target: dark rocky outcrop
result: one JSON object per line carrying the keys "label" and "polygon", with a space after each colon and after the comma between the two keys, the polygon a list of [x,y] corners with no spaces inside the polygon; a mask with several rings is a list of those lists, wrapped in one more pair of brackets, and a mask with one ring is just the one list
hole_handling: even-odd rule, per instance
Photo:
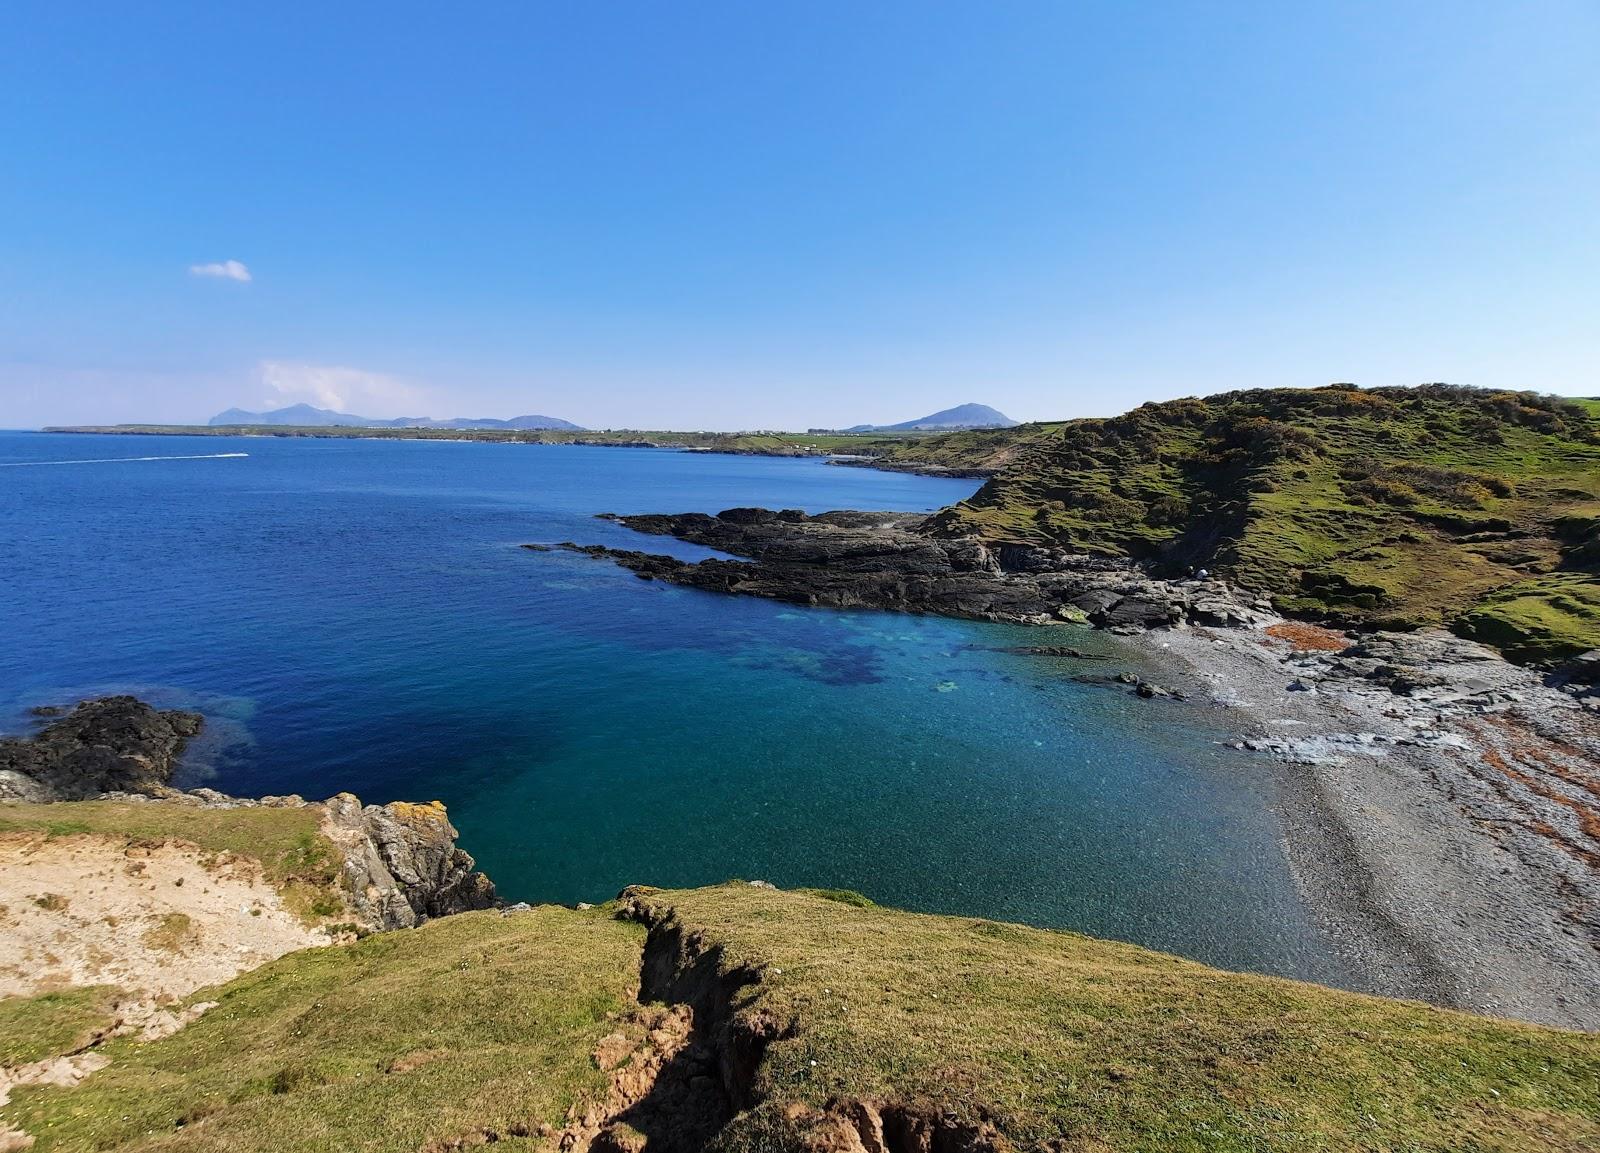
{"label": "dark rocky outcrop", "polygon": [[[298,796],[239,798],[206,788],[183,791],[169,785],[186,742],[201,731],[204,719],[197,713],[158,710],[130,695],[82,701],[68,715],[53,721],[33,737],[0,740],[0,802],[49,802],[92,799],[155,800],[208,808],[287,807],[320,810],[321,831],[343,854],[342,878],[352,914],[369,928],[380,930],[412,927],[434,917],[499,905],[494,884],[456,844],[457,833],[440,802],[365,805],[347,792],[323,802],[309,802]],[[58,711],[45,706],[35,714],[49,717]]]}
{"label": "dark rocky outcrop", "polygon": [[[126,792],[156,795],[168,789],[176,764],[188,741],[201,731],[203,720],[198,714],[176,710],[160,711],[132,696],[113,696],[80,702],[70,713],[51,722],[31,739],[0,739],[0,799],[42,802],[85,799],[109,792]],[[35,715],[52,716],[57,710],[45,708]]]}
{"label": "dark rocky outcrop", "polygon": [[1076,621],[1126,633],[1196,622],[1221,626],[1255,624],[1274,619],[1263,602],[1216,580],[1157,581],[1129,562],[1072,554],[1062,549],[1019,545],[987,545],[974,539],[938,540],[919,531],[923,518],[915,514],[841,511],[810,515],[800,511],[735,508],[718,514],[644,515],[611,518],[641,533],[670,536],[742,557],[691,562],[648,552],[566,543],[564,549],[612,560],[642,577],[703,589],[837,608],[861,607],[1035,624]]}

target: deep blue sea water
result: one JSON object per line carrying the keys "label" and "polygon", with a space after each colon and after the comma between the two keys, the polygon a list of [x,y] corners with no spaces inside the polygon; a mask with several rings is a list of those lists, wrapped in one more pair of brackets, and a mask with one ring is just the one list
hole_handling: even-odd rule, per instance
{"label": "deep blue sea water", "polygon": [[517,547],[569,539],[699,555],[701,551],[594,519],[594,513],[765,507],[931,509],[967,495],[976,483],[825,466],[822,462],[625,449],[433,442],[0,434],[0,730],[26,730],[26,708],[116,690],[204,710],[211,726],[189,758],[187,782],[248,794],[356,792],[366,800],[443,799],[467,846],[511,899],[600,902],[630,882],[678,887],[739,877],[858,890],[896,906],[1065,927],[1165,948],[1210,962],[1352,984],[1301,907],[1281,851],[1274,766],[1222,748],[1226,720],[1204,706],[1147,702],[1070,677],[1130,665],[1112,638],[1074,629],[1067,642],[1116,656],[1109,666],[997,652],[986,646],[1041,642],[1038,630],[876,613],[814,610],[645,583],[603,561]]}

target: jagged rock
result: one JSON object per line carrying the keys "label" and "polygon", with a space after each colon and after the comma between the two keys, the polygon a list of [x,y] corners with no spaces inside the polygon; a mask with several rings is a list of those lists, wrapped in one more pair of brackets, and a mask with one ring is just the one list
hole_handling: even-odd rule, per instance
{"label": "jagged rock", "polygon": [[[189,739],[201,732],[202,722],[200,715],[176,710],[160,711],[131,696],[113,696],[80,702],[71,713],[48,724],[32,738],[0,739],[0,799],[39,802],[85,799],[109,792],[157,794],[167,789],[178,759]],[[54,715],[36,710],[36,715]]]}
{"label": "jagged rock", "polygon": [[1137,674],[1130,672],[1122,672],[1109,675],[1084,674],[1072,678],[1077,682],[1111,687],[1124,686],[1131,688],[1136,695],[1144,699],[1162,699],[1187,700],[1188,696],[1183,690],[1171,688],[1147,681]]}
{"label": "jagged rock", "polygon": [[1206,599],[1196,600],[1190,607],[1191,616],[1200,623],[1222,627],[1247,627],[1254,622],[1255,613],[1234,601],[1212,597]]}
{"label": "jagged rock", "polygon": [[[1301,651],[1287,662],[1297,675],[1297,682],[1311,691],[1382,699],[1386,714],[1421,726],[1444,716],[1499,713],[1527,699],[1542,686],[1540,674],[1508,662],[1487,646],[1435,629],[1404,633],[1384,632],[1369,634],[1340,652]],[[1581,703],[1564,694],[1556,698],[1566,707],[1576,707]]]}
{"label": "jagged rock", "polygon": [[323,803],[326,832],[345,852],[344,878],[355,908],[367,921],[383,929],[413,927],[429,918],[494,907],[499,904],[493,883],[475,868],[473,858],[454,844],[458,833],[449,821],[444,806],[437,801],[424,804],[404,802],[364,806],[350,793],[341,793]]}
{"label": "jagged rock", "polygon": [[1035,646],[976,646],[999,652],[1030,655],[1063,656],[1083,660],[1105,660],[1109,658],[1101,654],[1089,653],[1072,646],[1050,645],[1039,645]]}
{"label": "jagged rock", "polygon": [[1097,613],[1090,613],[1091,622],[1113,630],[1119,626],[1136,626],[1141,629],[1169,626],[1182,619],[1182,609],[1171,602],[1138,596],[1125,596],[1108,608]]}

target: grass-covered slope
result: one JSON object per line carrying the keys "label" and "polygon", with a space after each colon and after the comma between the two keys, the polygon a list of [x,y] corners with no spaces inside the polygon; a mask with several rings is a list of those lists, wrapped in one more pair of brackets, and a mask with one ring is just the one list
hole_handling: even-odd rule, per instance
{"label": "grass-covered slope", "polygon": [[979,473],[997,472],[1015,463],[1028,447],[1046,439],[1065,426],[1061,423],[1031,423],[1004,428],[978,429],[922,436],[864,440],[851,447],[839,447],[837,451],[871,456],[878,462],[897,468],[931,468]]}
{"label": "grass-covered slope", "polygon": [[[291,954],[208,995],[221,1004],[180,1033],[155,1043],[112,1042],[111,1064],[74,1089],[20,1088],[0,1116],[37,1136],[36,1150],[439,1151],[495,1140],[506,1149],[555,1148],[570,1117],[617,1106],[617,1086],[647,1064],[652,1016],[635,1002],[635,992],[693,1002],[701,1030],[670,1064],[716,1065],[719,1077],[697,1073],[672,1092],[635,1083],[627,1111],[597,1120],[602,1148],[694,1149],[650,1102],[711,1111],[712,1149],[766,1151],[871,1148],[848,1140],[882,1125],[888,1149],[914,1148],[918,1131],[937,1149],[1142,1150],[1580,1150],[1600,1142],[1600,1038],[1501,1022],[1273,979],[1225,973],[1135,947],[990,922],[899,913],[848,898],[735,885],[634,897],[631,911],[652,928],[615,918],[615,908],[465,914],[347,946]],[[602,1055],[621,1033],[633,1052],[609,1075]]]}
{"label": "grass-covered slope", "polygon": [[0,997],[0,1068],[22,1065],[76,1051],[90,1041],[95,1033],[109,1026],[113,1019],[118,990],[110,986],[96,985],[47,993],[32,997]]}
{"label": "grass-covered slope", "polygon": [[1334,386],[1310,390],[1257,390],[1143,406],[1117,418],[1074,421],[1026,441],[1007,468],[970,499],[934,517],[936,531],[1153,559],[1170,571],[1203,565],[1271,594],[1282,608],[1358,622],[1449,623],[1524,660],[1554,659],[1600,646],[1600,418],[1593,405],[1534,395],[1438,386],[1366,390]]}
{"label": "grass-covered slope", "polygon": [[74,1090],[21,1088],[0,1117],[36,1136],[35,1150],[147,1149],[304,1151],[445,1149],[456,1139],[479,1144],[485,1131],[503,1134],[542,1123],[560,1125],[569,1105],[582,1097],[603,1099],[606,1080],[589,1055],[633,1001],[642,929],[604,917],[546,908],[508,918],[492,913],[442,918],[417,931],[377,934],[351,946],[314,949],[286,956],[203,996],[220,1004],[180,1032],[159,1042],[114,1041],[102,1050],[112,1063]]}

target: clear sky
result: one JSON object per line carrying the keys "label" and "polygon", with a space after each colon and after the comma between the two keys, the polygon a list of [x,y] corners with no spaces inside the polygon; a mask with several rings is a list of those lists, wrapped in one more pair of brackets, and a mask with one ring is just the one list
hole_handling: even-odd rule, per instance
{"label": "clear sky", "polygon": [[989,403],[1021,419],[1112,413],[1146,400],[1249,386],[1446,381],[1600,395],[1600,5],[1593,0],[1408,3],[684,3],[98,3],[16,0],[0,9],[0,427],[88,421],[198,421],[229,405],[256,408],[307,400],[373,416],[550,414],[595,427],[789,428],[905,419],[968,400]]}

